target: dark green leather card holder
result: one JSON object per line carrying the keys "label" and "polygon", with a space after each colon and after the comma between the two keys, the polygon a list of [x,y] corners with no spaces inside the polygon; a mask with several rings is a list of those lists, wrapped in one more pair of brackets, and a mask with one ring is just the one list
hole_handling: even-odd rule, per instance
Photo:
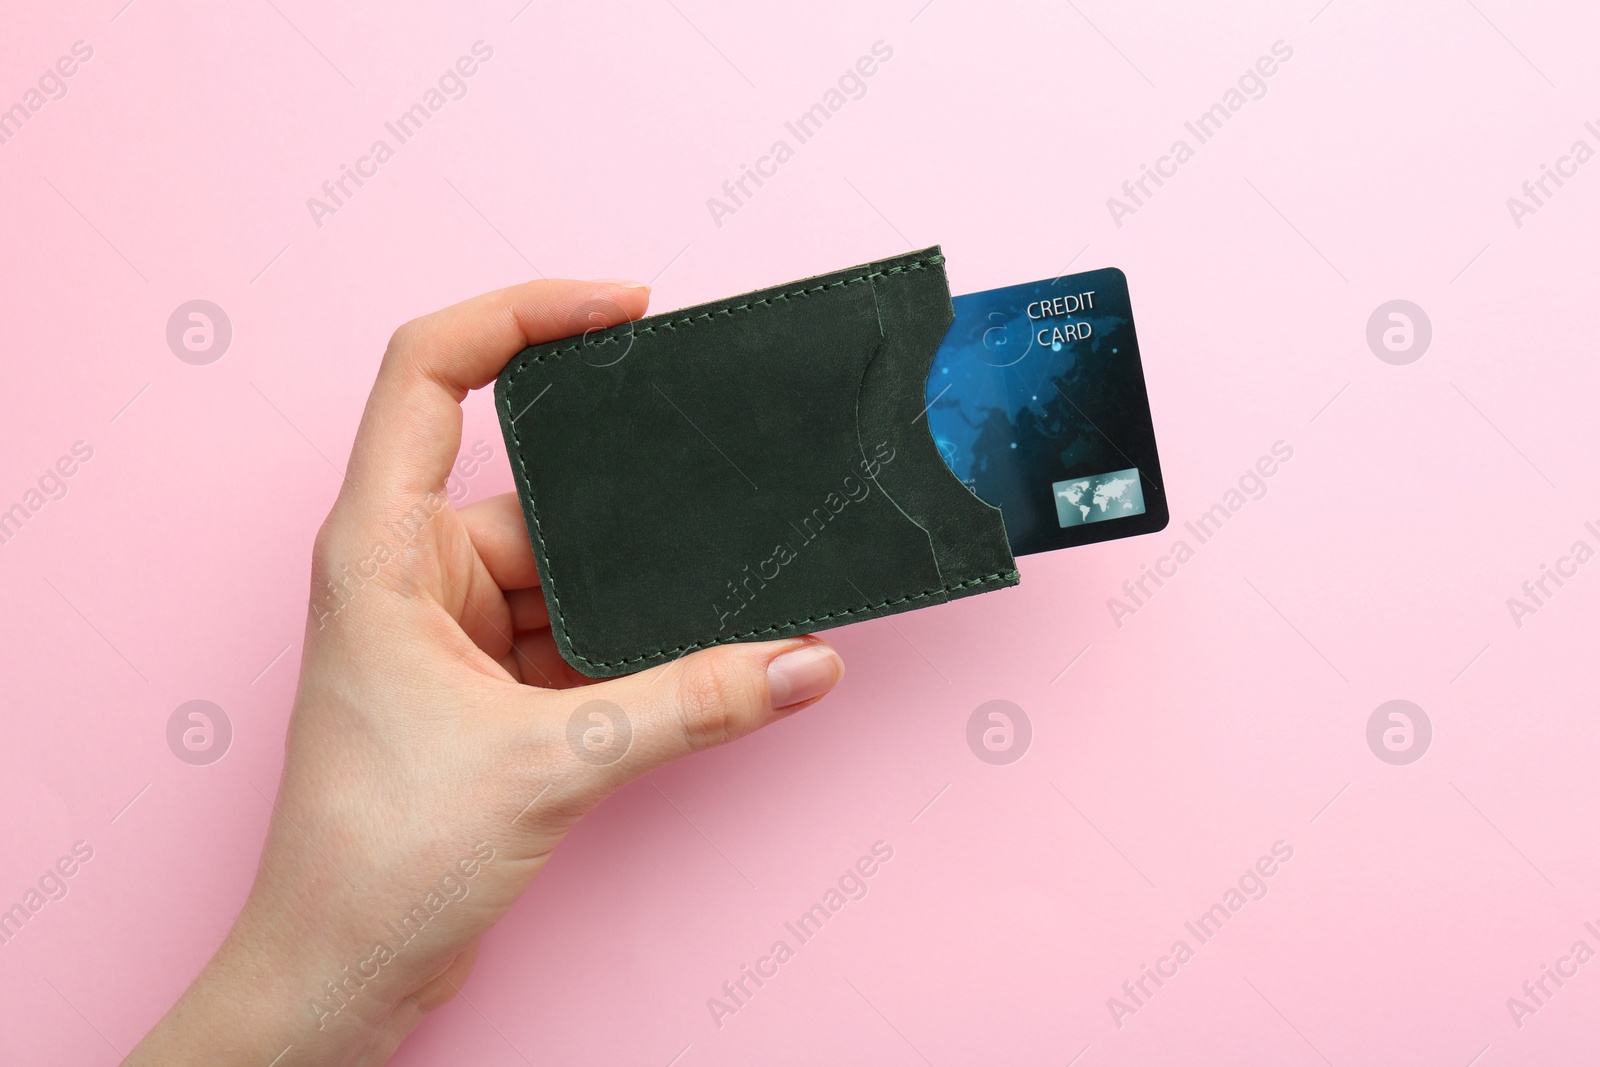
{"label": "dark green leather card holder", "polygon": [[636,671],[718,643],[792,636],[1013,585],[1019,580],[998,509],[979,500],[944,465],[926,425],[924,393],[932,358],[953,316],[942,256],[936,248],[528,348],[512,359],[496,383],[496,402],[558,649],[585,676],[607,677]]}

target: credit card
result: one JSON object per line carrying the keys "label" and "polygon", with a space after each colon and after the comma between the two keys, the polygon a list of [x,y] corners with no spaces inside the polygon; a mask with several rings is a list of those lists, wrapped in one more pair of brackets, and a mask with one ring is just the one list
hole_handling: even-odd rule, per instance
{"label": "credit card", "polygon": [[935,357],[927,385],[929,428],[948,467],[981,499],[1000,508],[1013,553],[1018,556],[1159,531],[1168,524],[1168,510],[1126,279],[1120,270],[1109,268],[953,297],[954,320]]}

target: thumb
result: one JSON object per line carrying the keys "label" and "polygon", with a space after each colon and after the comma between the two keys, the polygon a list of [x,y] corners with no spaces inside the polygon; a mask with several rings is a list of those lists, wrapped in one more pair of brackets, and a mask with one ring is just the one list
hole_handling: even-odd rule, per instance
{"label": "thumb", "polygon": [[831,646],[813,636],[783,641],[725,645],[703,650],[658,668],[565,693],[579,701],[567,717],[567,749],[577,772],[568,779],[582,783],[587,807],[631,779],[682,756],[732,741],[805,707],[827,694],[843,676],[843,663]]}

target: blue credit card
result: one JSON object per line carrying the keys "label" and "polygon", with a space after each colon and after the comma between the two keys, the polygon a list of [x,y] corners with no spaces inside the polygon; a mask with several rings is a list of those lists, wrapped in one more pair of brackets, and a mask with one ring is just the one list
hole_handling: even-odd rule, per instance
{"label": "blue credit card", "polygon": [[1013,552],[1017,556],[1162,530],[1168,523],[1168,509],[1126,280],[1121,270],[1109,268],[954,297],[954,319],[934,359],[927,386],[929,428],[947,465],[978,497],[1000,508]]}

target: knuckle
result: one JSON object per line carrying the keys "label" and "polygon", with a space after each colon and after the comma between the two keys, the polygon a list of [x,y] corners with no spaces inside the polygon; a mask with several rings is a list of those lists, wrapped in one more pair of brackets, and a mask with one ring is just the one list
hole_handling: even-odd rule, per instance
{"label": "knuckle", "polygon": [[400,325],[392,334],[386,350],[386,355],[392,358],[396,358],[411,349],[415,344],[422,329],[422,319],[412,319]]}
{"label": "knuckle", "polygon": [[336,571],[339,563],[348,553],[349,536],[342,523],[337,522],[334,514],[330,513],[320,526],[313,540],[311,555],[311,568],[313,585],[317,586],[330,579]]}
{"label": "knuckle", "polygon": [[552,776],[552,768],[571,765],[565,739],[549,732],[530,737],[520,723],[514,731],[520,735],[507,745],[507,759],[502,780],[511,783],[503,792],[509,799],[509,821],[512,826],[521,831],[564,830],[593,808],[603,794],[597,788],[598,775],[585,766],[578,767],[579,773]]}
{"label": "knuckle", "polygon": [[333,543],[335,536],[331,515],[320,524],[312,544],[312,564],[314,572],[325,572],[334,553]]}
{"label": "knuckle", "polygon": [[692,668],[685,671],[678,684],[677,707],[686,742],[691,749],[698,750],[722,744],[744,734],[753,715],[752,709],[759,695],[755,684],[736,653],[713,650],[702,654]]}

